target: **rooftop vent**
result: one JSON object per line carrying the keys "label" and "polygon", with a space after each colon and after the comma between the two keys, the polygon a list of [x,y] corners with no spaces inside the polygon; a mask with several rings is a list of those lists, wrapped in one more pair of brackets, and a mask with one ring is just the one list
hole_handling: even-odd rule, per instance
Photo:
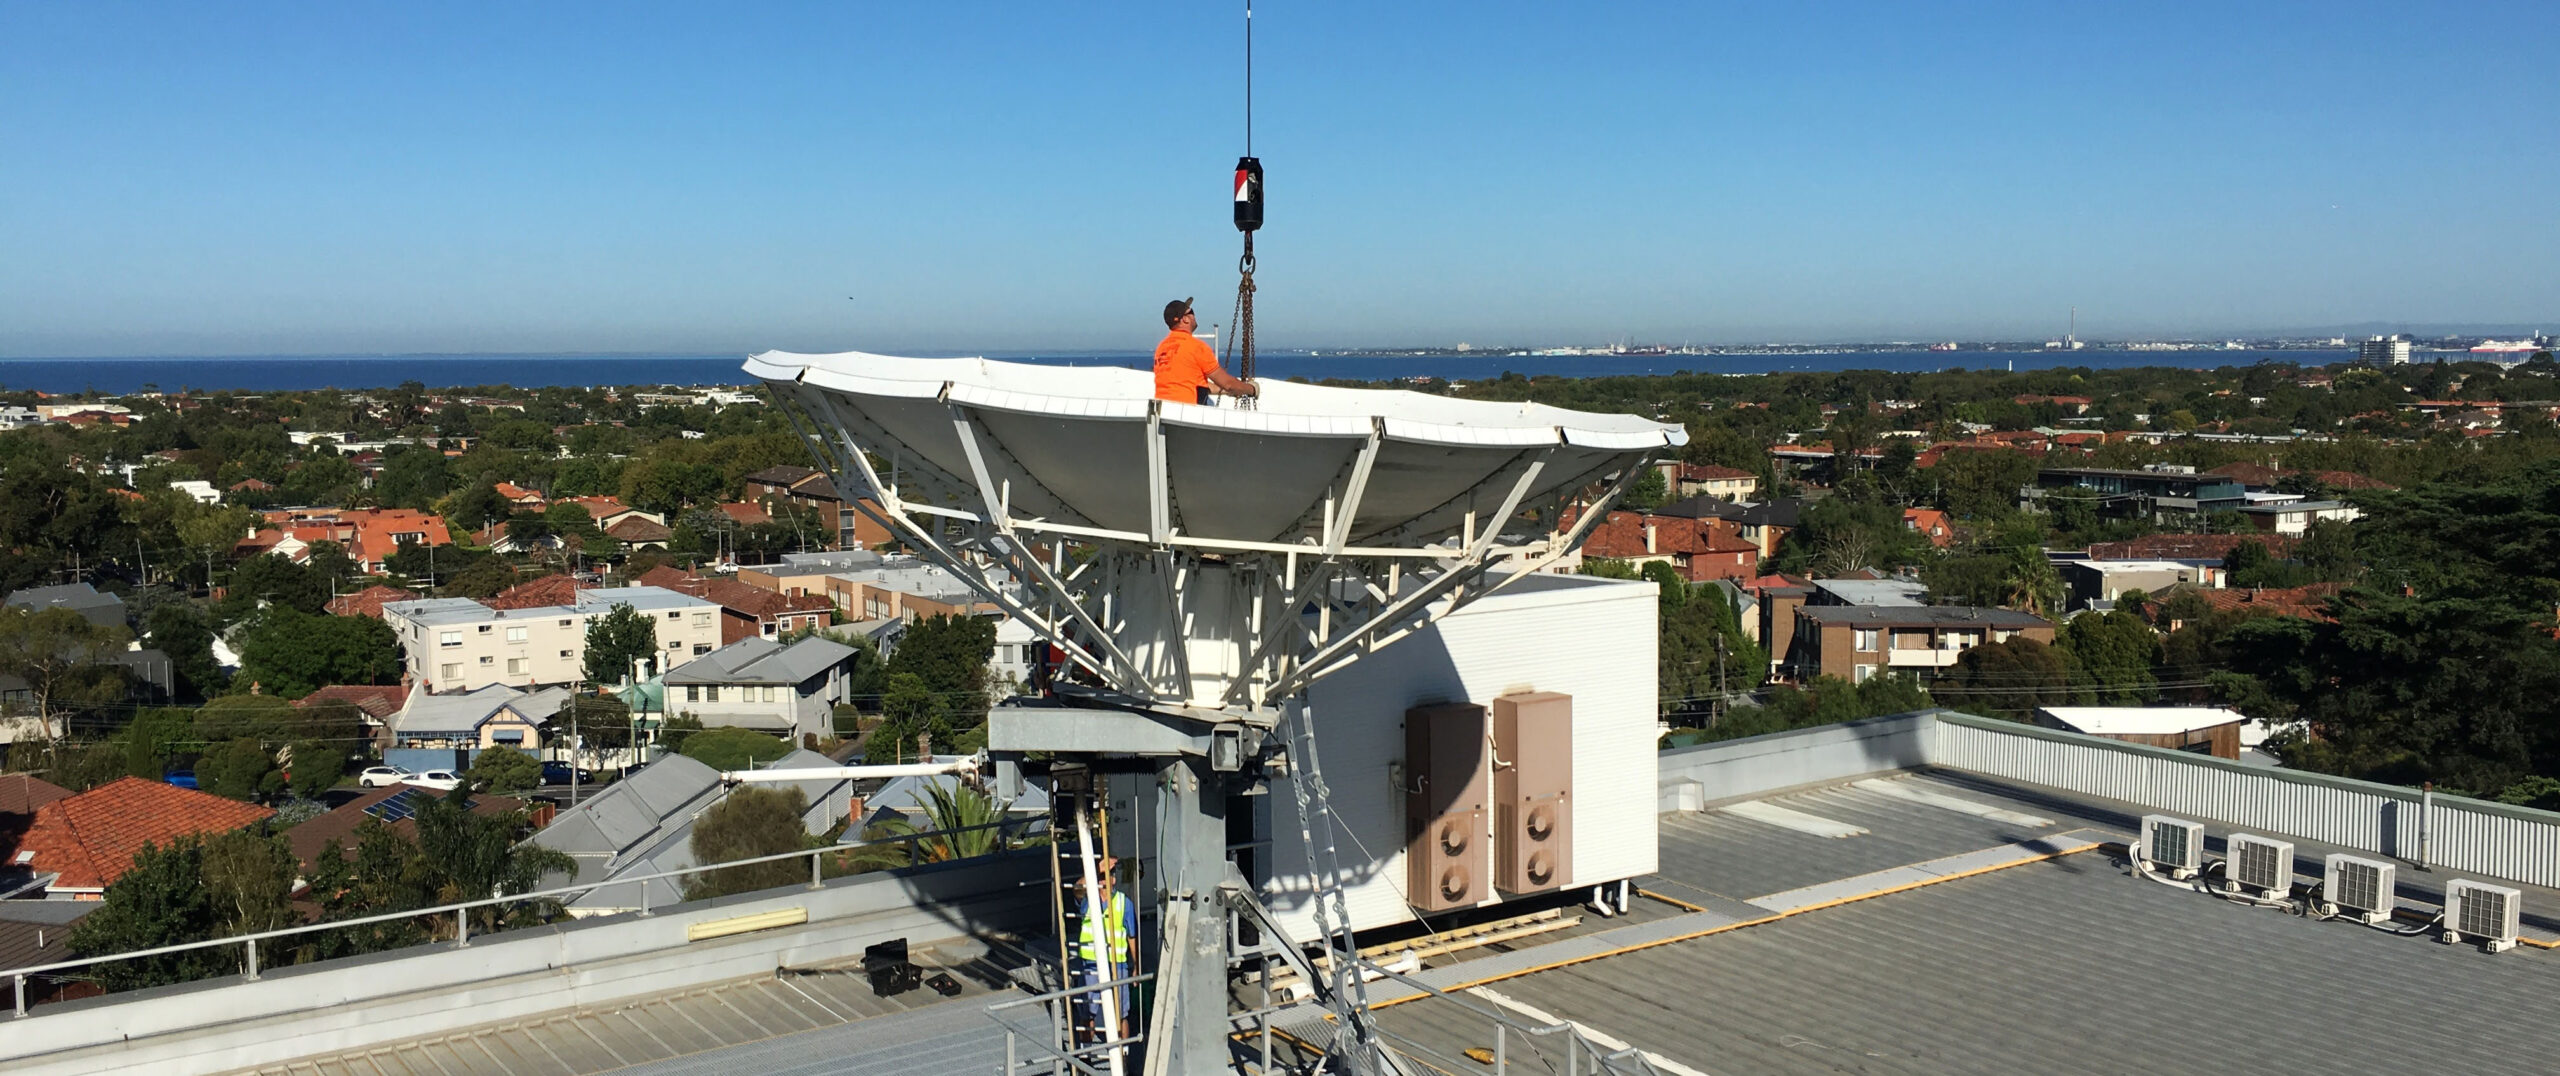
{"label": "rooftop vent", "polygon": [[2325,915],[2342,914],[2369,924],[2377,924],[2389,920],[2396,905],[2395,891],[2396,869],[2393,864],[2333,853],[2326,859],[2323,880],[2321,913]]}
{"label": "rooftop vent", "polygon": [[2454,879],[2447,884],[2444,939],[2448,944],[2468,939],[2478,942],[2485,952],[2498,953],[2514,947],[2517,941],[2521,893],[2515,889],[2495,886],[2467,879]]}
{"label": "rooftop vent", "polygon": [[2271,897],[2282,898],[2290,896],[2294,879],[2294,846],[2290,843],[2243,833],[2233,833],[2228,842],[2227,883],[2234,890],[2255,890]]}
{"label": "rooftop vent", "polygon": [[2167,869],[2174,878],[2181,880],[2193,878],[2200,867],[2203,843],[2203,828],[2200,824],[2164,815],[2149,815],[2142,819],[2142,841],[2138,854],[2141,860]]}

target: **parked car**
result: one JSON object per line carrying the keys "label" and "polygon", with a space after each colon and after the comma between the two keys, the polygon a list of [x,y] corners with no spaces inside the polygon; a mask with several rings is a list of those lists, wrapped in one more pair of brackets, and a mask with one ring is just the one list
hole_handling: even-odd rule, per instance
{"label": "parked car", "polygon": [[409,780],[413,775],[401,768],[390,766],[374,766],[364,769],[359,775],[359,785],[368,788],[384,787]]}
{"label": "parked car", "polygon": [[165,782],[174,786],[187,789],[198,789],[199,785],[195,773],[190,770],[168,772],[164,778]]}
{"label": "parked car", "polygon": [[402,778],[402,782],[410,785],[449,791],[462,785],[462,779],[450,770],[430,770],[419,773],[411,774]]}
{"label": "parked car", "polygon": [[[541,781],[546,785],[565,785],[571,783],[572,765],[563,761],[554,760],[542,762]],[[599,771],[578,767],[575,771],[577,783],[592,784],[602,779]]]}

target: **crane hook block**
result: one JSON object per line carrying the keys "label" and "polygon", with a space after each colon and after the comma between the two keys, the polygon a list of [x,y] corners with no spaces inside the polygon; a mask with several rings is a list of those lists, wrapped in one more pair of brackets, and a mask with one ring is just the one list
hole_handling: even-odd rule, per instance
{"label": "crane hook block", "polygon": [[1240,157],[1237,163],[1234,178],[1234,223],[1239,231],[1249,233],[1259,230],[1263,222],[1264,210],[1264,183],[1262,167],[1257,157]]}

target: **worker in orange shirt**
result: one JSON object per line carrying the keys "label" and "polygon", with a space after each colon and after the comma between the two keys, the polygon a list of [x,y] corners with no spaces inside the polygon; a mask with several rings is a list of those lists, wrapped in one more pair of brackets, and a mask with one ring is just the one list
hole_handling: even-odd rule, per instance
{"label": "worker in orange shirt", "polygon": [[1258,385],[1224,372],[1212,348],[1194,334],[1197,322],[1190,298],[1167,303],[1163,313],[1169,332],[1154,351],[1155,395],[1157,399],[1206,406],[1213,392],[1234,396],[1259,397]]}

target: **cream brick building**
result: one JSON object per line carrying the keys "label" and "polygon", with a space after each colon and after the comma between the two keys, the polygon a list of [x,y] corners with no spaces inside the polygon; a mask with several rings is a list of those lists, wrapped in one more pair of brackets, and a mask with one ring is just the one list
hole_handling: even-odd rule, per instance
{"label": "cream brick building", "polygon": [[436,693],[476,690],[494,684],[523,687],[571,684],[583,678],[584,643],[589,624],[619,604],[628,604],[655,624],[660,672],[717,649],[721,641],[721,606],[703,599],[651,586],[580,590],[574,604],[498,610],[473,600],[454,598],[385,603],[382,616],[401,641],[411,682]]}

